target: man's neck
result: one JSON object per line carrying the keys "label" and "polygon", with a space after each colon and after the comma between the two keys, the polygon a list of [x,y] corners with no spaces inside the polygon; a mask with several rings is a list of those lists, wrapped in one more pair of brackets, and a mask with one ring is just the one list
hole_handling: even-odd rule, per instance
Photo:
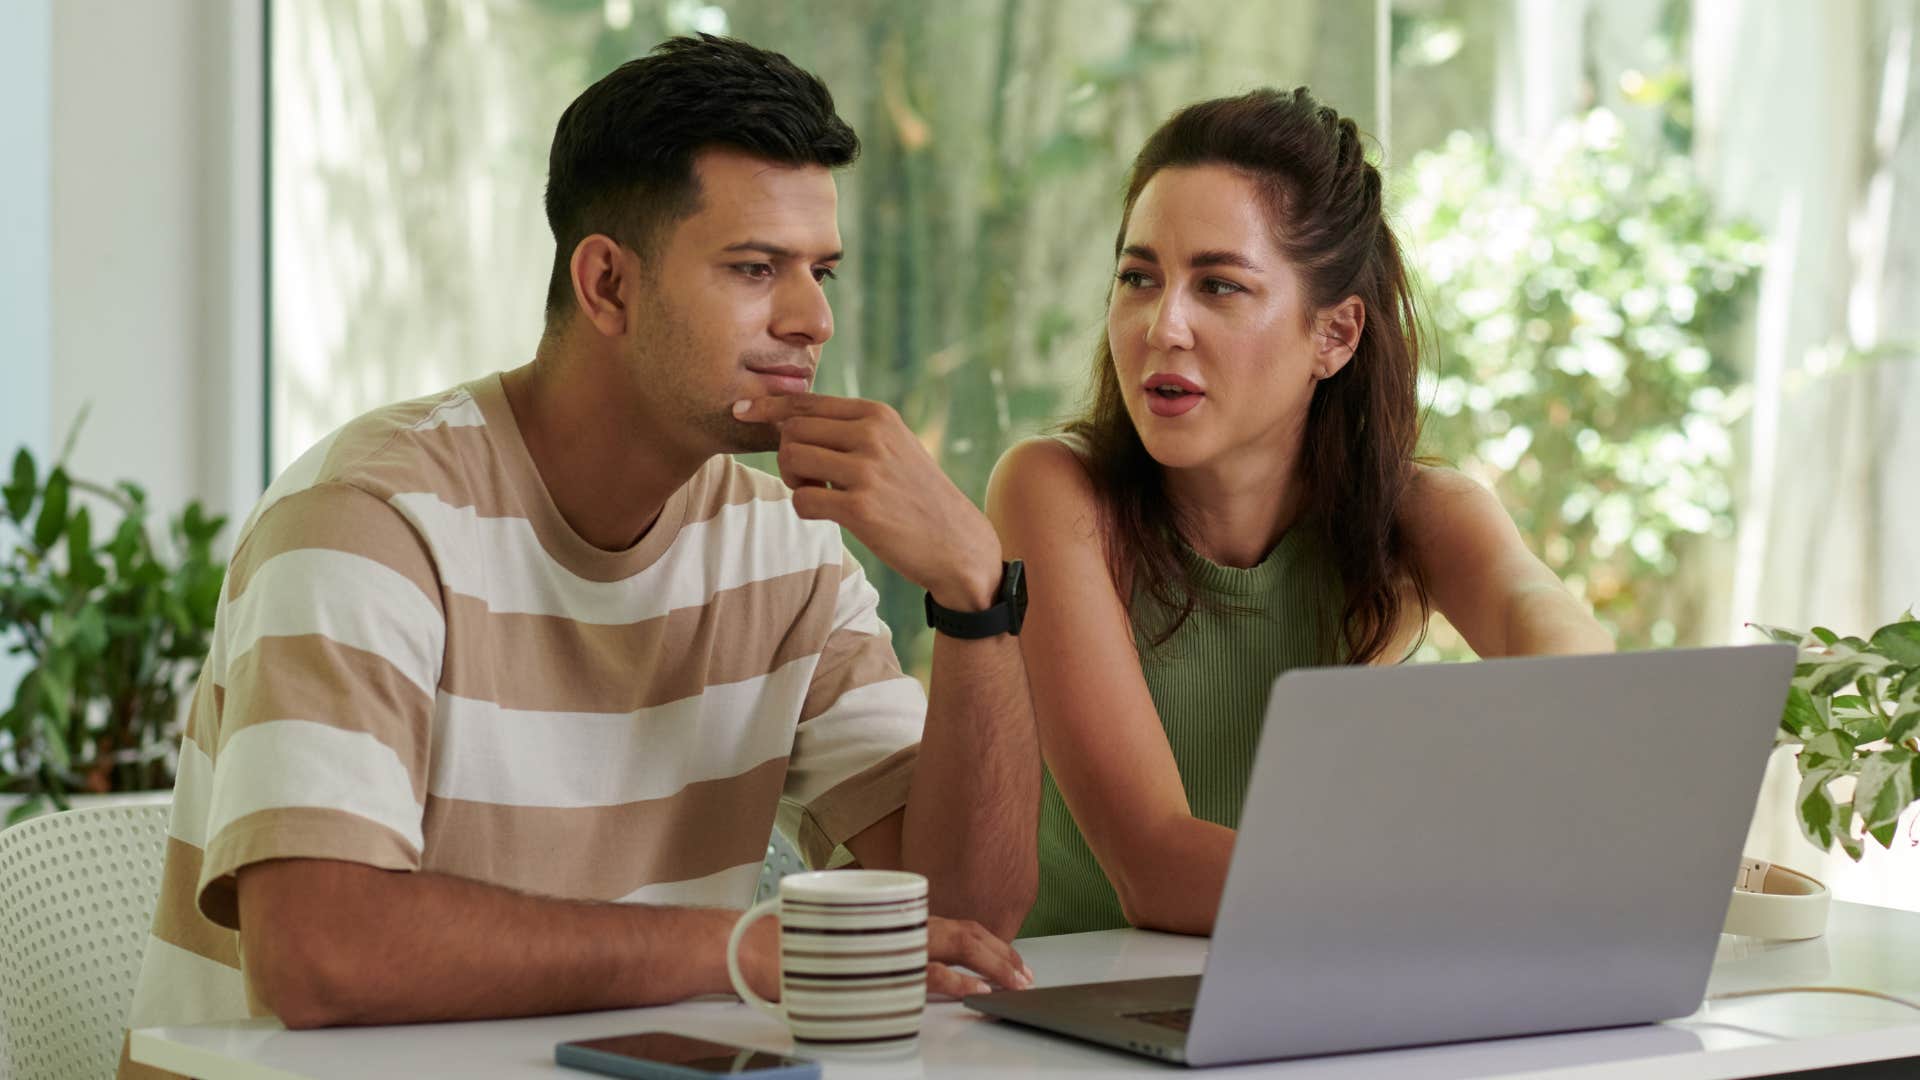
{"label": "man's neck", "polygon": [[502,384],[521,436],[547,492],[567,524],[583,539],[601,550],[620,551],[635,545],[652,527],[666,503],[707,458],[676,452],[661,441],[660,432],[648,429],[631,400],[634,391],[606,359],[567,353],[544,341],[534,362],[502,374]]}

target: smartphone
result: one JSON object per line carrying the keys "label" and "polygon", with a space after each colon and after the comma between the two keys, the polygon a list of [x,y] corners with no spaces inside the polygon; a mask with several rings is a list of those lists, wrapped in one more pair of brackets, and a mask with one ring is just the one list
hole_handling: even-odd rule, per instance
{"label": "smartphone", "polygon": [[818,1063],[809,1060],[667,1032],[643,1032],[626,1035],[561,1043],[555,1047],[555,1060],[559,1065],[635,1080],[690,1080],[718,1075],[732,1075],[767,1080],[818,1080],[822,1072]]}

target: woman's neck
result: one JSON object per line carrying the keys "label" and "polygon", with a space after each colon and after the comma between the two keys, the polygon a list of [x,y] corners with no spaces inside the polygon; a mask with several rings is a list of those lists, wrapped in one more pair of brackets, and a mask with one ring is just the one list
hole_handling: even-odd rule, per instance
{"label": "woman's neck", "polygon": [[1221,566],[1241,568],[1255,567],[1270,553],[1301,514],[1306,492],[1298,471],[1303,441],[1297,436],[1279,452],[1244,452],[1231,455],[1227,460],[1187,469],[1163,469],[1169,499],[1182,515],[1188,531],[1187,541],[1198,554]]}

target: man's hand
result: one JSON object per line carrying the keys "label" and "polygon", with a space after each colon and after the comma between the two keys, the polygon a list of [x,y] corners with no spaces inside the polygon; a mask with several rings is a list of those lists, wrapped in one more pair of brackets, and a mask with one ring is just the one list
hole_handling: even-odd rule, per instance
{"label": "man's hand", "polygon": [[[957,998],[998,988],[1025,989],[1032,985],[1033,975],[1012,947],[975,922],[931,916],[928,925],[928,951],[927,994]],[[779,1000],[778,941],[776,919],[764,919],[748,930],[741,944],[740,966],[752,989],[767,1000]]]}
{"label": "man's hand", "polygon": [[773,424],[782,436],[777,458],[782,478],[794,491],[793,505],[802,518],[830,520],[848,529],[881,560],[931,593],[938,604],[957,611],[981,611],[994,604],[1002,572],[1000,543],[986,516],[950,481],[895,410],[882,402],[798,393],[736,402],[733,415],[744,422]]}

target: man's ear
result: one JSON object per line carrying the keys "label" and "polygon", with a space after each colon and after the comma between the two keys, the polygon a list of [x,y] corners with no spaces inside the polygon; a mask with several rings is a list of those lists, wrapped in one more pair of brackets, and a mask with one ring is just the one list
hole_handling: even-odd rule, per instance
{"label": "man's ear", "polygon": [[1365,310],[1363,301],[1356,295],[1351,295],[1321,311],[1315,317],[1313,378],[1323,380],[1339,372],[1352,357],[1360,342],[1365,324]]}
{"label": "man's ear", "polygon": [[638,272],[638,260],[635,254],[604,234],[592,234],[581,240],[575,247],[569,264],[570,276],[576,308],[593,327],[607,337],[619,337],[627,331],[630,313],[628,302],[624,294]]}

